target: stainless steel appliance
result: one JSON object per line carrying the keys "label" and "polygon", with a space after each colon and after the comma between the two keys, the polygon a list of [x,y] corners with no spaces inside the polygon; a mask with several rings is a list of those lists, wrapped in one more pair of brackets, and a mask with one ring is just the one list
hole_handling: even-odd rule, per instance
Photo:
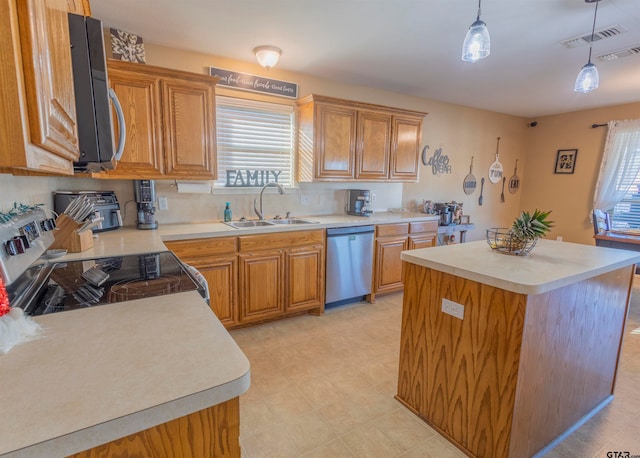
{"label": "stainless steel appliance", "polygon": [[[22,308],[28,315],[38,315],[66,311],[124,301],[188,291],[198,291],[203,298],[207,296],[205,286],[197,281],[187,266],[182,263],[169,251],[99,258],[86,260],[35,262],[43,253],[47,257],[47,249],[54,239],[54,225],[41,209],[33,209],[14,216],[0,224],[0,243],[5,248],[0,251],[0,272],[5,283],[11,306]],[[17,244],[21,244],[17,251],[9,248]]]}
{"label": "stainless steel appliance", "polygon": [[343,304],[355,300],[362,300],[364,296],[371,293],[373,259],[374,225],[327,229],[326,287],[325,302],[327,306]]}
{"label": "stainless steel appliance", "polygon": [[99,222],[97,226],[93,228],[93,232],[100,232],[117,229],[123,225],[119,203],[114,191],[56,191],[54,194],[54,211],[59,214],[65,210],[71,201],[80,196],[87,196],[89,200],[93,203],[95,210],[90,216],[91,218],[102,217],[102,221]]}
{"label": "stainless steel appliance", "polygon": [[137,204],[137,229],[156,229],[158,224],[154,216],[156,209],[154,205],[156,196],[155,193],[155,182],[152,180],[134,180],[134,188],[135,200]]}
{"label": "stainless steel appliance", "polygon": [[459,204],[452,202],[450,203],[435,203],[433,206],[435,214],[440,216],[439,225],[442,226],[447,226],[456,223],[454,222],[456,211],[458,208]]}
{"label": "stainless steel appliance", "polygon": [[371,209],[371,190],[366,190],[351,189],[347,191],[347,214],[359,216],[369,216],[373,213]]}
{"label": "stainless steel appliance", "polygon": [[[104,46],[102,23],[97,19],[69,13],[68,17],[75,96],[80,157],[74,164],[74,169],[78,171],[98,171],[114,169],[123,152],[126,132],[123,114],[115,92],[109,88]],[[119,144],[114,151],[113,125],[109,100],[113,101],[118,120],[119,136]]]}

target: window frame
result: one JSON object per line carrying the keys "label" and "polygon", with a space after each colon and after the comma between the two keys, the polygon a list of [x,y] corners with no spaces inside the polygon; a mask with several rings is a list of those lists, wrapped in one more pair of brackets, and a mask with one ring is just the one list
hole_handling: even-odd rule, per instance
{"label": "window frame", "polygon": [[[226,186],[227,174],[227,161],[224,156],[229,147],[221,144],[221,140],[225,141],[228,135],[221,134],[220,112],[225,110],[225,106],[239,109],[254,110],[257,114],[261,109],[276,118],[283,115],[289,117],[290,121],[289,127],[290,137],[289,141],[290,147],[288,154],[289,158],[289,178],[284,182],[281,177],[278,181],[285,189],[292,189],[296,187],[295,173],[296,167],[295,151],[296,147],[296,108],[295,104],[268,102],[225,95],[216,95],[216,120],[218,176],[212,183],[212,192],[221,193],[232,191],[236,193],[253,193],[263,185],[261,184],[254,186]],[[269,170],[274,169],[267,164],[254,168],[260,170]],[[247,161],[251,154],[250,152],[245,158],[238,158],[238,162]],[[269,182],[275,181],[271,175]],[[259,147],[252,152],[260,151]],[[277,154],[272,156],[276,161]],[[274,136],[277,144],[278,137]],[[220,151],[225,151],[221,156]],[[273,127],[277,129],[276,123]],[[259,116],[255,116],[258,121]],[[252,116],[249,110],[248,114]]]}

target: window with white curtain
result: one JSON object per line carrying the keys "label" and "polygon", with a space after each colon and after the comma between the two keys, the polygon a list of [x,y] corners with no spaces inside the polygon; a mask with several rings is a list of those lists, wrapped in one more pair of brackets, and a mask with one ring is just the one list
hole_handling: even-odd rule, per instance
{"label": "window with white curtain", "polygon": [[294,111],[294,107],[289,105],[261,102],[222,96],[216,96],[217,151],[218,163],[218,179],[214,182],[215,187],[227,187],[228,183],[235,184],[234,188],[245,186],[260,186],[265,183],[276,181],[283,186],[293,186]]}
{"label": "window with white curtain", "polygon": [[603,158],[594,196],[594,208],[608,211],[611,217],[611,225],[613,230],[619,230],[640,229],[640,119],[620,121],[612,121],[608,123],[608,131]]}

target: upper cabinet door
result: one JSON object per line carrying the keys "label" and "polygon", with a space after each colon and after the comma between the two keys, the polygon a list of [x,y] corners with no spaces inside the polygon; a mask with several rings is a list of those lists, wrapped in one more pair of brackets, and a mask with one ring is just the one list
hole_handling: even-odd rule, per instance
{"label": "upper cabinet door", "polygon": [[355,145],[357,112],[354,108],[318,104],[316,108],[317,132],[315,141],[317,141],[316,178],[354,178]]}
{"label": "upper cabinet door", "polygon": [[164,138],[166,161],[165,173],[174,177],[184,177],[194,179],[216,179],[216,152],[215,113],[215,82],[208,83],[199,81],[168,79],[162,82],[162,99],[164,118]]}
{"label": "upper cabinet door", "polygon": [[22,54],[30,139],[32,144],[69,161],[77,160],[79,156],[79,146],[77,133],[74,86],[72,70],[66,0],[22,0],[17,2],[17,7]]}
{"label": "upper cabinet door", "polygon": [[121,159],[118,163],[115,170],[107,173],[109,177],[140,179],[161,178],[164,167],[162,148],[162,118],[160,102],[160,83],[158,77],[144,73],[134,71],[131,67],[138,64],[109,62],[108,70],[110,86],[114,89],[122,107],[126,128],[126,135],[125,148]]}
{"label": "upper cabinet door", "polygon": [[389,177],[389,166],[391,143],[391,115],[373,112],[362,111],[358,112],[357,136],[356,159],[356,172],[355,177],[358,179],[384,179]]}
{"label": "upper cabinet door", "polygon": [[393,117],[393,124],[392,157],[390,178],[406,181],[417,180],[418,174],[418,161],[422,127],[422,123],[421,119],[398,117]]}

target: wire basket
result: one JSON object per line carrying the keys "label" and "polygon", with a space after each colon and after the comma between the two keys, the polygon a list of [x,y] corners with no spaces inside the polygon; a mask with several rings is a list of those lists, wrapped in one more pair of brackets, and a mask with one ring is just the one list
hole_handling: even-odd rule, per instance
{"label": "wire basket", "polygon": [[508,228],[491,228],[486,230],[486,238],[487,242],[492,249],[498,252],[513,255],[525,255],[531,251],[536,244],[537,238],[531,240],[525,241],[520,240],[514,237]]}

